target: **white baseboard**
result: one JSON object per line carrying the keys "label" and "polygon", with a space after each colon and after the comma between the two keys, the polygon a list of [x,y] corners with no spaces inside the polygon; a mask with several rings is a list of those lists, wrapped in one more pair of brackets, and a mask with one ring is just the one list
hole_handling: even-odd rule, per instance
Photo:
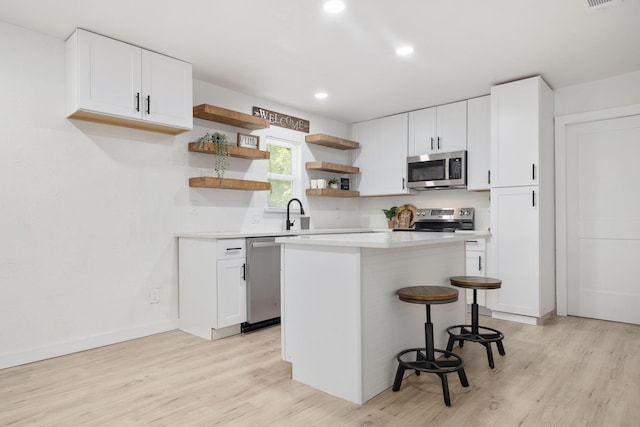
{"label": "white baseboard", "polygon": [[85,338],[59,344],[32,349],[11,354],[0,355],[0,369],[21,365],[51,358],[100,347],[168,331],[177,329],[177,321],[164,321],[166,322],[155,323],[135,328]]}
{"label": "white baseboard", "polygon": [[536,326],[541,323],[539,318],[534,317],[515,314],[496,311],[492,311],[492,317],[497,319],[517,322]]}

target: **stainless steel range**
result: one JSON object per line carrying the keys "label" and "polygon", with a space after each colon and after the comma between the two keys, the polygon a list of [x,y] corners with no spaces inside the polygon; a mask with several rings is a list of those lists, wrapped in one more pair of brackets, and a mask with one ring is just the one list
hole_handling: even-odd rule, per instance
{"label": "stainless steel range", "polygon": [[435,232],[453,232],[457,230],[474,230],[474,220],[475,208],[418,208],[415,214],[415,223],[413,228],[405,229],[397,229],[394,231],[412,231]]}

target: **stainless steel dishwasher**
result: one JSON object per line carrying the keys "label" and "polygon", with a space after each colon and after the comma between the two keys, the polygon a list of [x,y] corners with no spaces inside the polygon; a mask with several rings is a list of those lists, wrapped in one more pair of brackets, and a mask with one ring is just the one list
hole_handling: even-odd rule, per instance
{"label": "stainless steel dishwasher", "polygon": [[280,301],[280,244],[275,242],[275,236],[247,238],[247,267],[246,272],[247,294],[247,322],[243,323],[241,327],[242,332],[248,332],[263,327],[280,323],[281,308]]}

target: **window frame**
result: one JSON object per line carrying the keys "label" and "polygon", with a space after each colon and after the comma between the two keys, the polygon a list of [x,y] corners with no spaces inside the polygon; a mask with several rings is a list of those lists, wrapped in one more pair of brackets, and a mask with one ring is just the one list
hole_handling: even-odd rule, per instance
{"label": "window frame", "polygon": [[[268,149],[268,145],[272,144],[290,148],[292,157],[291,175],[286,175],[275,173],[271,173],[269,170],[269,165],[267,164],[267,180],[269,183],[271,179],[278,180],[287,180],[291,179],[292,186],[291,193],[291,198],[301,198],[301,193],[302,185],[301,181],[302,177],[301,169],[302,145],[300,142],[272,136],[267,136],[265,139],[265,149]],[[274,207],[268,206],[268,196],[266,202],[265,212],[286,212],[286,206],[280,207]]]}

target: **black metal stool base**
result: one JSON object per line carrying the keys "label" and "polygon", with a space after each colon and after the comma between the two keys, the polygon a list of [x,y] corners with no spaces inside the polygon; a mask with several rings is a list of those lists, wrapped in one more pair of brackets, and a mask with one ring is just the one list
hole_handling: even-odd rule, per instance
{"label": "black metal stool base", "polygon": [[[504,339],[504,335],[499,331],[495,329],[476,325],[456,325],[446,329],[449,335],[449,338],[446,351],[451,352],[456,341],[459,341],[459,346],[463,347],[464,341],[468,341],[477,342],[483,345],[486,349],[489,366],[493,369],[495,366],[491,347],[491,343],[495,342],[499,353],[502,356],[506,355],[502,341]],[[459,333],[454,333],[453,330],[457,328],[461,329]]]}
{"label": "black metal stool base", "polygon": [[[437,374],[440,377],[443,391],[444,401],[447,406],[451,406],[447,376],[448,373],[457,372],[461,383],[463,387],[468,387],[469,385],[464,369],[464,363],[462,358],[454,353],[445,350],[433,349],[434,353],[440,353],[447,357],[452,357],[456,360],[426,360],[427,348],[413,348],[402,351],[396,356],[398,363],[398,367],[392,389],[394,391],[399,391],[406,370],[414,370],[417,376],[422,372]],[[415,361],[402,360],[402,356],[416,352]]]}

